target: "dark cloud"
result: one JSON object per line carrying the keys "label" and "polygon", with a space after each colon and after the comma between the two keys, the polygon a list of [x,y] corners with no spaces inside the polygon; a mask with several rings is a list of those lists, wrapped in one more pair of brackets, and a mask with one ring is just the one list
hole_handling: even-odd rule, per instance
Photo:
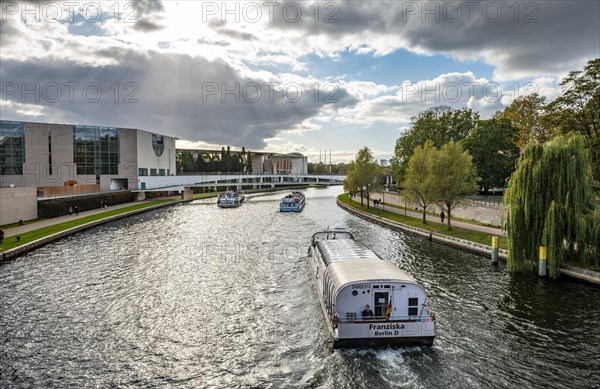
{"label": "dark cloud", "polygon": [[163,29],[165,27],[161,24],[162,18],[162,14],[165,10],[163,5],[162,0],[139,0],[134,3],[136,8],[135,20],[137,20],[134,26],[134,29],[144,32],[151,32]]}
{"label": "dark cloud", "polygon": [[[389,37],[390,46],[403,47],[420,52],[445,53],[474,58],[483,54],[488,62],[503,72],[539,72],[554,73],[572,69],[572,63],[579,63],[583,60],[600,56],[600,1],[576,0],[572,1],[530,1],[526,2],[488,1],[471,2],[453,1],[399,1],[373,2],[346,1],[334,3],[319,3],[321,8],[316,23],[313,3],[294,2],[294,7],[303,6],[302,19],[298,21],[284,15],[284,4],[276,9],[274,22],[269,24],[271,29],[301,31],[305,37],[328,35],[340,42],[349,42],[348,38],[363,35],[366,42],[370,36]],[[295,10],[289,10],[288,15],[295,15]]]}
{"label": "dark cloud", "polygon": [[[264,139],[273,137],[281,131],[300,125],[303,121],[316,115],[326,106],[332,108],[349,106],[357,102],[342,88],[333,96],[328,96],[329,90],[321,90],[318,94],[312,87],[284,81],[273,89],[262,80],[245,77],[222,60],[210,61],[203,58],[153,52],[142,54],[121,49],[104,49],[119,61],[119,65],[100,67],[89,67],[70,61],[21,62],[13,60],[3,60],[0,65],[0,72],[3,82],[34,89],[37,82],[39,92],[23,96],[19,93],[1,96],[15,104],[32,104],[44,107],[48,115],[43,119],[63,122],[138,128],[176,136],[183,139],[250,147],[255,149],[265,147]],[[25,120],[38,119],[5,107],[2,118]],[[56,85],[60,86],[63,97],[56,99]],[[287,87],[289,91],[285,96],[276,88]],[[69,83],[78,83],[72,86],[73,98],[69,97]],[[297,90],[303,94],[296,102]],[[103,95],[98,99],[98,86]],[[221,93],[225,87],[230,93]],[[260,89],[261,97],[255,94]]]}
{"label": "dark cloud", "polygon": [[252,34],[248,33],[226,28],[221,28],[217,31],[222,34],[238,40],[249,41],[254,40],[257,38]]}

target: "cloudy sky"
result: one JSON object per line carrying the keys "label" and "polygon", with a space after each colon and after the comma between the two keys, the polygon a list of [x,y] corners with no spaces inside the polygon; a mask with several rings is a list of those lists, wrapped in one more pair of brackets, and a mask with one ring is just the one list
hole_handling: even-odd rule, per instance
{"label": "cloudy sky", "polygon": [[469,107],[479,111],[484,118],[503,108],[519,95],[537,92],[551,99],[560,93],[559,81],[568,71],[579,69],[590,59],[600,57],[600,2],[595,0],[573,1],[339,1],[138,1],[22,2],[0,1],[0,79],[2,84],[1,119],[139,128],[180,138],[179,147],[243,147],[253,150],[298,151],[308,155],[311,161],[319,161],[319,150],[332,149],[333,162],[351,160],[361,146],[368,145],[378,158],[390,158],[396,139],[409,126],[411,117],[433,106]]}

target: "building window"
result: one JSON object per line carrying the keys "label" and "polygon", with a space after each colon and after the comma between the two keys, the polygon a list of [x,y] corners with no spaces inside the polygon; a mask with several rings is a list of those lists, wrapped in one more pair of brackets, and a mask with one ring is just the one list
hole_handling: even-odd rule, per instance
{"label": "building window", "polygon": [[117,175],[120,157],[119,130],[115,128],[96,127],[84,126],[76,126],[74,133],[74,161],[77,166],[77,174],[82,175]]}
{"label": "building window", "polygon": [[19,122],[4,121],[0,121],[0,174],[5,175],[23,175],[23,163],[25,162],[24,145],[24,124]]}
{"label": "building window", "polygon": [[148,169],[146,168],[139,168],[139,176],[148,176]]}
{"label": "building window", "polygon": [[153,168],[151,168],[150,171],[150,175],[153,176],[157,176],[157,169]]}
{"label": "building window", "polygon": [[156,156],[159,157],[163,154],[164,150],[164,136],[160,135],[154,134],[152,136],[152,145]]}
{"label": "building window", "polygon": [[165,169],[159,169],[159,176],[165,176]]}
{"label": "building window", "polygon": [[409,298],[408,301],[408,315],[411,316],[417,316],[418,314],[418,298]]}

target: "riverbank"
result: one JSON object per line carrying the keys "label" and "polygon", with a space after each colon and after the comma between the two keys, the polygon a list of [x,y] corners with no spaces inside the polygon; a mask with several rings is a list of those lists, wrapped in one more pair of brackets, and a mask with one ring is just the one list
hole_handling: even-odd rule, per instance
{"label": "riverbank", "polygon": [[[347,211],[365,219],[396,229],[440,243],[478,254],[487,256],[491,259],[492,247],[488,245],[439,233],[437,232],[416,227],[385,217],[385,211],[376,210],[381,214],[377,215],[359,208],[360,206],[353,206],[353,204],[343,201],[343,197],[348,195],[344,194],[337,197],[336,202],[338,206]],[[570,265],[561,266],[561,275],[577,281],[600,287],[600,273]],[[503,249],[499,249],[498,258],[506,261],[508,252]],[[473,225],[474,229],[478,226]]]}
{"label": "riverbank", "polygon": [[3,243],[0,247],[0,261],[7,260],[65,237],[106,223],[153,210],[190,201],[188,200],[170,199],[172,200],[164,200],[152,201],[123,207],[118,209],[114,209],[101,212],[88,211],[89,214],[82,212],[80,217],[69,221],[59,222],[58,219],[62,221],[65,217],[50,219],[40,222],[49,225],[39,228],[31,228],[37,227],[36,223],[26,226],[30,228],[26,232],[22,226],[13,228],[22,230],[18,234],[8,229]]}

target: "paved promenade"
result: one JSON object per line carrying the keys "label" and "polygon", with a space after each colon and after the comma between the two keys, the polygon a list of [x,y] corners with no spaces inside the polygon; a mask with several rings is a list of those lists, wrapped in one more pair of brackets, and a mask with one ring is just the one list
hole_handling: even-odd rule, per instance
{"label": "paved promenade", "polygon": [[[490,227],[480,225],[457,221],[452,218],[451,225],[453,227],[462,228],[464,229],[486,233],[500,236],[504,234],[501,229]],[[420,220],[422,219],[422,213],[413,211],[405,211],[401,209],[395,207],[382,205],[381,204],[375,207],[371,201],[369,206],[379,209],[383,209],[387,211],[403,215],[410,217],[416,218]],[[427,215],[426,218],[427,222],[441,223],[441,219],[437,216]],[[360,204],[360,198],[354,198],[351,200],[356,201],[357,199]],[[447,219],[445,219],[444,224],[447,225]],[[365,201],[365,205],[364,209],[366,209],[366,198]]]}

